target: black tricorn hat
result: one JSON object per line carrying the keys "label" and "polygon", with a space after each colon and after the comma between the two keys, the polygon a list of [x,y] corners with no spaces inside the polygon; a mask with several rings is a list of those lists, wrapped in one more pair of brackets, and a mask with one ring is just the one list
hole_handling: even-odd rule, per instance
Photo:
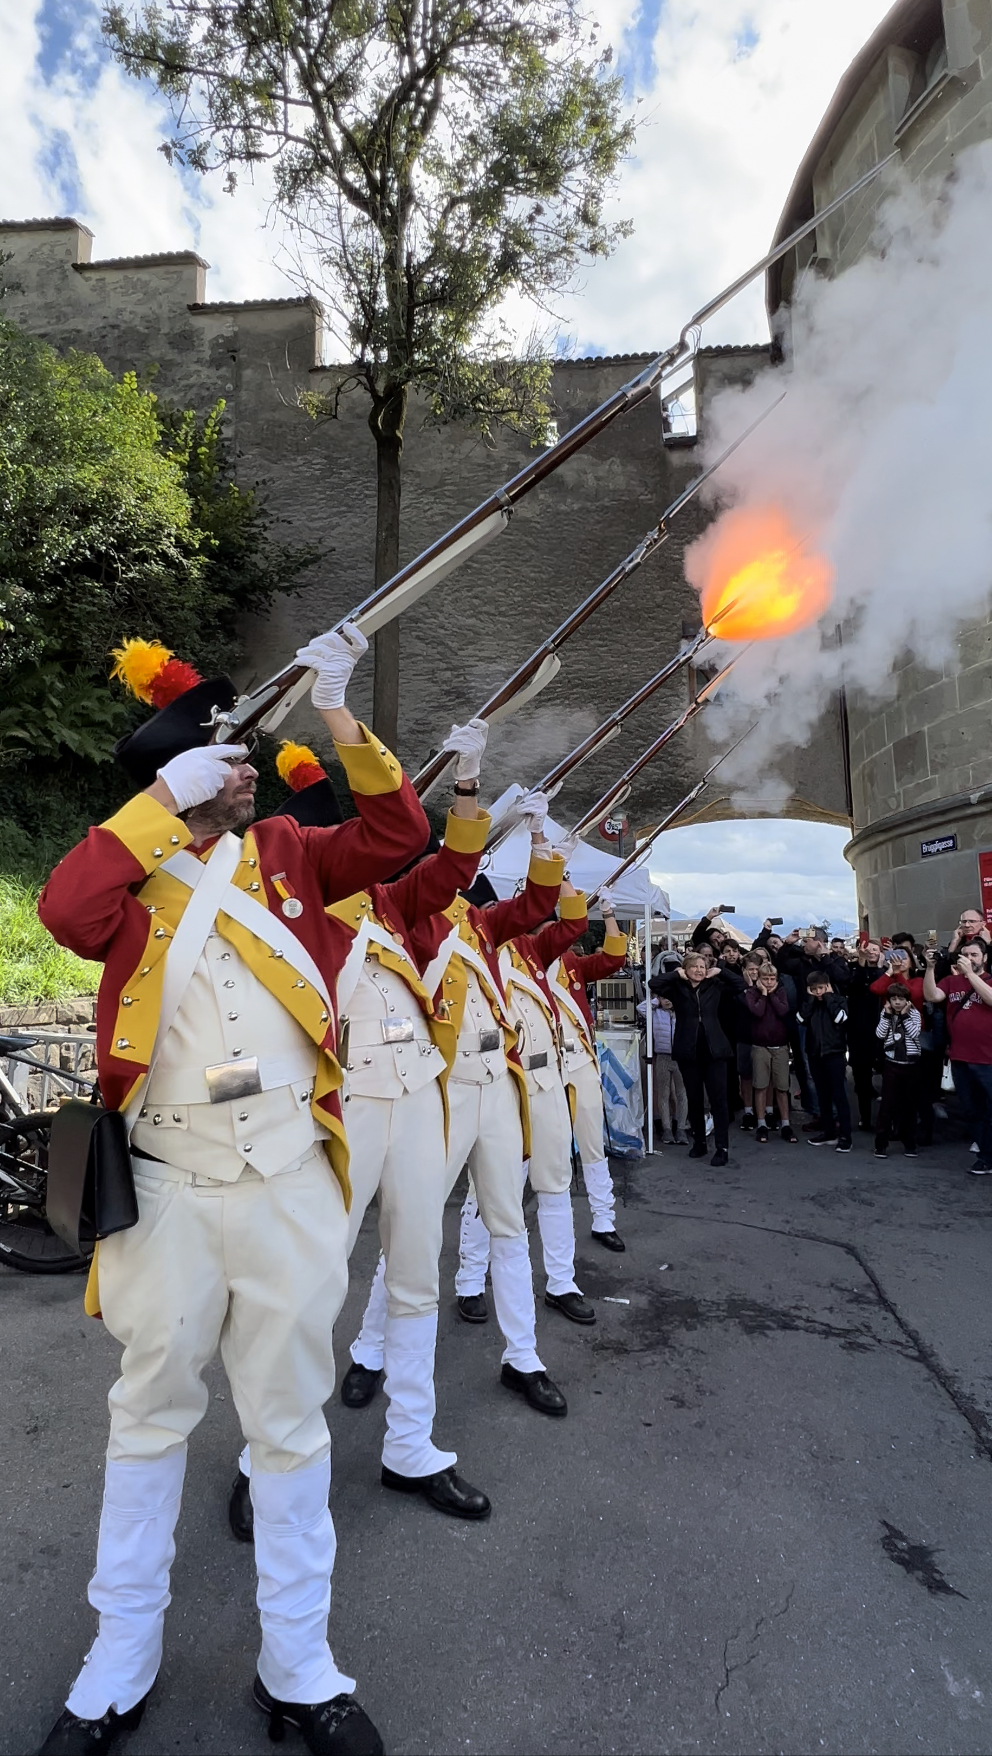
{"label": "black tricorn hat", "polygon": [[272,815],[287,815],[293,817],[302,827],[331,827],[343,822],[343,813],[331,780],[326,775],[304,788],[291,793]]}
{"label": "black tricorn hat", "polygon": [[223,676],[198,683],[161,709],[115,746],[113,755],[137,787],[143,789],[153,783],[159,770],[174,757],[188,750],[206,746],[211,740],[213,729],[213,708],[230,713],[237,699],[237,690],[230,678]]}

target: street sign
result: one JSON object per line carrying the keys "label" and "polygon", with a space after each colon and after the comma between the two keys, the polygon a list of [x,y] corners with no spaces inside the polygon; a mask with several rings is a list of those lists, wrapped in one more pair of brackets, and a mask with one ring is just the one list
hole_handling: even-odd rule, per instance
{"label": "street sign", "polygon": [[956,834],[947,834],[920,843],[921,858],[926,858],[957,850],[958,842]]}
{"label": "street sign", "polygon": [[612,842],[618,841],[621,836],[626,836],[629,830],[629,822],[627,818],[607,817],[600,826],[600,833],[603,839]]}

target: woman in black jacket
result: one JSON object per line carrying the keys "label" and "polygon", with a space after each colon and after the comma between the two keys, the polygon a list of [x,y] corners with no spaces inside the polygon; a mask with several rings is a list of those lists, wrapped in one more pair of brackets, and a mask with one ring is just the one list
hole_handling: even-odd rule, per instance
{"label": "woman in black jacket", "polygon": [[651,992],[671,1000],[675,1011],[674,1054],[685,1084],[693,1143],[689,1156],[696,1159],[706,1156],[704,1093],[708,1096],[714,1124],[715,1151],[710,1163],[717,1168],[728,1163],[729,1115],[727,1092],[727,1064],[734,1053],[720,1020],[720,1002],[729,995],[743,995],[745,985],[742,976],[735,971],[717,966],[707,970],[704,960],[696,953],[688,952],[680,968],[670,975],[652,979]]}
{"label": "woman in black jacket", "polygon": [[873,1075],[880,1062],[880,1047],[876,1032],[883,1002],[882,996],[871,992],[871,985],[884,974],[880,945],[876,940],[859,946],[858,957],[848,993],[848,1050],[860,1119],[859,1126],[862,1131],[872,1132],[872,1109],[874,1098]]}

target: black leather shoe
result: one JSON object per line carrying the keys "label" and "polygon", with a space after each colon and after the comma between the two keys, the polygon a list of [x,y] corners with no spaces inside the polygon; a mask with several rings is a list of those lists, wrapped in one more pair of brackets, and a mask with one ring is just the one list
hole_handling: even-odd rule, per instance
{"label": "black leather shoe", "polygon": [[239,1470],[231,1491],[228,1510],[229,1523],[233,1536],[240,1542],[249,1544],[254,1542],[253,1507],[250,1495],[250,1479]]}
{"label": "black leather shoe", "polygon": [[147,1695],[130,1709],[120,1715],[110,1708],[99,1720],[88,1720],[80,1718],[66,1708],[48,1735],[37,1756],[100,1756],[109,1751],[119,1737],[137,1728],[142,1718],[149,1697]]}
{"label": "black leather shoe", "polygon": [[383,1379],[383,1370],[373,1370],[353,1362],[342,1380],[340,1393],[343,1404],[351,1408],[360,1408],[370,1405]]}
{"label": "black leather shoe", "polygon": [[457,1307],[459,1314],[465,1322],[475,1324],[481,1324],[487,1322],[489,1318],[489,1311],[487,1302],[484,1292],[472,1295],[457,1297]]}
{"label": "black leather shoe", "polygon": [[610,1251],[618,1253],[625,1252],[626,1245],[614,1229],[608,1232],[596,1231],[591,1232],[592,1238]]}
{"label": "black leather shoe", "polygon": [[521,1394],[535,1410],[550,1416],[564,1417],[567,1413],[566,1399],[558,1388],[543,1371],[521,1372],[508,1363],[503,1363],[501,1370],[501,1382],[504,1386]]}
{"label": "black leather shoe", "polygon": [[326,1702],[310,1705],[286,1702],[274,1699],[256,1674],[252,1691],[255,1704],[270,1717],[269,1736],[272,1742],[283,1741],[287,1722],[300,1730],[305,1746],[316,1756],[384,1756],[384,1746],[378,1731],[352,1695],[341,1694]]}
{"label": "black leather shoe", "polygon": [[701,1159],[706,1157],[708,1153],[708,1148],[705,1143],[701,1144],[693,1144],[688,1156],[691,1159]]}
{"label": "black leather shoe", "polygon": [[557,1309],[572,1321],[584,1325],[595,1324],[596,1314],[592,1305],[577,1292],[568,1292],[557,1296],[546,1291],[544,1301],[546,1306]]}
{"label": "black leather shoe", "polygon": [[728,1161],[728,1154],[727,1149],[717,1148],[712,1155],[710,1162],[712,1167],[722,1167],[727,1165]]}
{"label": "black leather shoe", "polygon": [[489,1518],[492,1504],[483,1492],[473,1487],[457,1474],[453,1467],[422,1477],[406,1477],[383,1465],[381,1479],[383,1486],[407,1494],[420,1494],[435,1508],[448,1515],[465,1519],[480,1520]]}

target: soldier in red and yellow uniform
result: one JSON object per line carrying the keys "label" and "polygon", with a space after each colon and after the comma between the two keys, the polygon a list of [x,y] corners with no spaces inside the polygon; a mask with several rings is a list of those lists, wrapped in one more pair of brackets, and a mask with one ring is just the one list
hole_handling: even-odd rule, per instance
{"label": "soldier in red and yellow uniform", "polygon": [[304,647],[296,660],[316,673],[312,698],[334,739],[359,817],[329,829],[303,827],[285,815],[252,825],[256,775],[244,746],[207,745],[216,710],[230,711],[236,694],[228,679],[183,678],[184,693],[162,705],[163,668],[178,665],[163,649],[133,642],[119,654],[120,672],[161,709],[118,748],[119,759],[141,792],[66,857],[44,889],[38,912],[60,944],[106,963],[97,1008],[98,1063],[104,1101],[127,1115],[138,1202],[138,1224],[102,1242],[89,1289],[110,1331],[125,1346],[121,1376],[110,1393],[111,1423],[96,1570],[89,1590],[100,1630],[44,1749],[48,1756],[101,1752],[139,1721],[158,1669],[188,1439],[207,1407],[202,1371],[219,1346],[253,1459],[252,1490],[262,1640],[253,1697],[277,1728],[288,1718],[314,1752],[381,1752],[382,1744],[326,1643],[335,1538],[328,1508],[329,1440],[322,1409],[334,1386],[331,1329],[346,1292],[349,1174],[337,1049],[336,984],[352,935],[330,933],[324,909],[394,871],[424,847],[430,825],[395,759],[344,707],[346,682],[367,644],[357,629],[347,628]]}
{"label": "soldier in red and yellow uniform", "polygon": [[566,1083],[572,1096],[574,1139],[580,1158],[592,1216],[592,1237],[615,1253],[626,1248],[615,1229],[615,1198],[608,1162],[604,1155],[604,1109],[593,1018],[587,994],[587,985],[608,978],[622,968],[627,959],[627,941],[617,925],[609,892],[601,888],[598,897],[607,933],[601,950],[584,956],[567,949],[558,961],[548,968],[548,978],[561,1015],[564,1034],[563,1057]]}
{"label": "soldier in red and yellow uniform", "polygon": [[[562,887],[559,919],[545,924],[534,934],[517,936],[502,949],[500,961],[511,1013],[516,1024],[526,1076],[531,1117],[531,1150],[519,1170],[521,1188],[528,1176],[538,1198],[538,1221],[547,1280],[545,1303],[579,1324],[595,1323],[595,1308],[583,1298],[574,1278],[574,1234],[570,1190],[572,1174],[572,1120],[563,1067],[561,1018],[547,972],[587,928],[586,900],[566,881]],[[475,1300],[481,1296],[491,1251],[488,1229],[470,1190],[462,1215],[458,1291],[463,1298]]]}
{"label": "soldier in red and yellow uniform", "polygon": [[[455,797],[442,846],[437,844],[405,874],[387,884],[378,884],[327,909],[328,930],[342,945],[337,990],[338,1012],[348,1018],[347,1094],[345,1108],[353,1190],[348,1249],[349,1257],[369,1203],[377,1198],[387,1304],[383,1356],[388,1407],[381,1480],[387,1489],[421,1495],[439,1511],[462,1518],[487,1518],[489,1499],[455,1472],[456,1453],[438,1450],[431,1437],[435,1412],[434,1371],[438,1310],[438,1266],[447,1193],[445,1084],[455,1045],[455,1028],[439,1015],[420,975],[412,946],[415,927],[454,902],[458,890],[473,883],[491,819],[478,808],[476,785],[488,731],[484,721],[453,727],[444,747],[455,754]],[[292,769],[285,750],[276,764],[293,785],[301,777],[309,783],[283,809],[308,818],[334,802],[329,782],[309,752],[294,746]],[[230,1505],[231,1528],[240,1540],[251,1541],[250,1456],[243,1454]],[[346,1403],[355,1384],[354,1376],[341,1387]]]}
{"label": "soldier in red and yellow uniform", "polygon": [[[499,945],[539,924],[555,906],[564,863],[553,855],[541,832],[548,803],[542,794],[521,802],[521,817],[530,824],[534,849],[525,887],[519,896],[480,909],[463,896],[415,930],[414,937],[425,986],[452,1027],[456,1047],[447,1084],[449,1116],[447,1187],[449,1192],[467,1162],[492,1239],[492,1282],[497,1315],[506,1343],[500,1380],[541,1412],[561,1416],[567,1412],[566,1400],[548,1377],[537,1353],[533,1289],[522,1204],[520,1162],[531,1147],[526,1075],[519,1054],[515,1024],[508,1009],[499,959]],[[372,1399],[381,1367],[385,1307],[380,1264],[359,1337],[352,1346],[353,1365],[341,1387],[352,1407]]]}

